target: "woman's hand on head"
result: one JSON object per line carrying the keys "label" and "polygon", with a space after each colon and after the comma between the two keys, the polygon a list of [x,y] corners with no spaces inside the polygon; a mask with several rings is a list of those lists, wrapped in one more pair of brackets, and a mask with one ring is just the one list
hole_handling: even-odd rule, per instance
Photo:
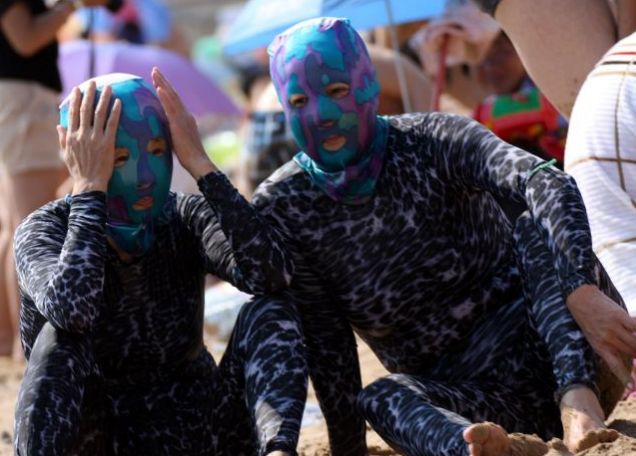
{"label": "woman's hand on head", "polygon": [[202,145],[195,119],[185,107],[178,94],[156,66],[152,71],[152,79],[158,96],[169,122],[174,151],[181,165],[197,180],[207,174],[217,170],[207,155]]}
{"label": "woman's hand on head", "polygon": [[63,157],[73,181],[73,195],[88,191],[106,191],[114,166],[115,138],[121,112],[121,101],[116,99],[110,114],[108,110],[109,103],[111,96],[111,88],[107,85],[102,92],[97,106],[93,109],[96,91],[95,83],[91,81],[84,96],[77,87],[73,89],[69,103],[68,122],[67,128],[58,125],[57,129],[60,146],[63,151]]}
{"label": "woman's hand on head", "polygon": [[601,357],[616,376],[626,384],[631,380],[630,364],[626,366],[625,359],[636,358],[636,323],[625,310],[607,296],[594,285],[582,285],[573,291],[567,298],[567,306],[590,344],[596,352]]}

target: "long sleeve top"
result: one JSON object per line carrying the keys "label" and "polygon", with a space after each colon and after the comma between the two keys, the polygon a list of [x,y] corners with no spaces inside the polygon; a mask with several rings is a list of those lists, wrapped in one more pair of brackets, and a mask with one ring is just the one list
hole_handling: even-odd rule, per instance
{"label": "long sleeve top", "polygon": [[118,376],[162,369],[175,369],[186,360],[195,359],[202,349],[204,275],[211,272],[247,292],[257,294],[278,291],[286,286],[292,275],[292,266],[279,236],[264,223],[261,216],[241,197],[221,173],[210,173],[198,181],[203,195],[170,194],[163,223],[155,225],[155,242],[147,253],[129,262],[123,262],[108,242],[106,234],[106,195],[102,192],[89,192],[55,201],[34,212],[16,229],[15,251],[22,306],[21,329],[27,357],[40,328],[47,321],[58,329],[91,337],[98,363],[106,376]]}
{"label": "long sleeve top", "polygon": [[258,210],[281,232],[293,257],[296,272],[288,293],[300,306],[307,341],[310,372],[329,430],[332,455],[364,455],[364,421],[354,405],[361,386],[353,330],[367,343],[390,372],[422,374],[444,353],[462,344],[467,334],[498,306],[520,298],[523,291],[513,252],[512,227],[495,198],[524,202],[553,255],[554,265],[565,296],[583,283],[592,283],[593,256],[584,206],[573,179],[555,168],[541,168],[542,160],[504,142],[475,122],[459,116],[433,113],[391,117],[384,164],[372,200],[362,205],[337,204],[321,191],[293,161],[285,165],[258,189],[253,201]]}

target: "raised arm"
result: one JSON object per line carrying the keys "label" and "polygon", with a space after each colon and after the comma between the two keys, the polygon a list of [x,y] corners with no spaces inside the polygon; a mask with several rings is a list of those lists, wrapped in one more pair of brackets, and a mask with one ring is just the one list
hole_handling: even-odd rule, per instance
{"label": "raised arm", "polygon": [[292,263],[279,236],[237,191],[209,159],[202,146],[195,120],[187,110],[176,92],[156,67],[152,74],[154,85],[169,122],[175,154],[182,165],[196,180],[206,200],[206,204],[192,202],[179,208],[193,234],[200,242],[207,270],[234,284],[243,291],[256,294],[278,291],[288,285],[292,275]]}
{"label": "raised arm", "polygon": [[192,196],[180,200],[178,209],[199,246],[206,270],[233,284],[238,288],[248,293],[259,294],[281,291],[289,284],[293,271],[292,262],[280,237],[238,192],[221,172],[215,171],[200,178],[198,183],[204,197]]}
{"label": "raised arm", "polygon": [[106,218],[105,192],[88,192],[72,197],[68,216],[42,208],[23,221],[16,231],[14,244],[17,274],[21,291],[34,302],[38,310],[54,327],[71,332],[82,333],[90,330],[101,309],[104,278],[104,264],[107,246],[105,230]]}
{"label": "raised arm", "polygon": [[73,332],[89,331],[101,308],[104,277],[104,269],[107,245],[106,230],[106,187],[113,170],[115,134],[121,110],[121,103],[117,99],[109,116],[108,108],[111,92],[110,87],[106,87],[94,112],[95,85],[91,84],[83,98],[76,87],[73,92],[70,104],[68,130],[58,126],[60,145],[64,152],[64,158],[74,183],[68,218],[59,212],[47,213],[46,209],[35,213],[24,221],[16,231],[15,252],[19,283],[23,292],[31,298],[44,317],[56,327]]}

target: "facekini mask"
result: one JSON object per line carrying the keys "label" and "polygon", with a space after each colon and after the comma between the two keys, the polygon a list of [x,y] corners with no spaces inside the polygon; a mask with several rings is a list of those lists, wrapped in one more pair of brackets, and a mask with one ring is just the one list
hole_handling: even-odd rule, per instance
{"label": "facekini mask", "polygon": [[[139,77],[126,74],[112,74],[94,78],[97,88],[95,100],[96,105],[105,85],[111,85],[112,91],[109,110],[117,97],[121,100],[122,109],[115,141],[115,166],[107,187],[107,233],[120,249],[131,255],[141,255],[149,249],[154,241],[155,226],[163,221],[172,175],[172,146],[167,118],[153,87]],[[68,126],[69,97],[60,105],[60,124],[64,127]],[[86,91],[89,81],[85,81],[80,87],[82,94]]]}
{"label": "facekini mask", "polygon": [[378,97],[380,89],[373,66],[363,41],[346,19],[320,18],[302,22],[279,35],[269,47],[271,76],[295,139],[302,150],[295,159],[316,184],[335,200],[346,203],[364,202],[371,196],[382,167],[388,124],[387,120],[377,116]]}

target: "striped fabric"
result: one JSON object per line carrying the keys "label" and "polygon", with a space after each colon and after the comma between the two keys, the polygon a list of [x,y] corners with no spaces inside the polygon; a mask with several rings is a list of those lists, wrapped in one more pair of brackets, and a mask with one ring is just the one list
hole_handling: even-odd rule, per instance
{"label": "striped fabric", "polygon": [[580,91],[572,114],[566,147],[565,168],[577,181],[587,208],[593,239],[594,250],[622,295],[631,314],[636,316],[636,33],[619,42],[605,55],[588,77]]}

